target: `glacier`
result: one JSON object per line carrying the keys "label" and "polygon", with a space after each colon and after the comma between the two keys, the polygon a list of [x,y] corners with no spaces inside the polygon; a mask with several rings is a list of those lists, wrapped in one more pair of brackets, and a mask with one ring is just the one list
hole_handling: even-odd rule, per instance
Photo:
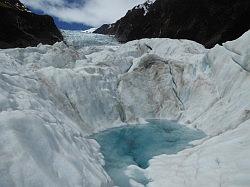
{"label": "glacier", "polygon": [[[156,119],[173,120],[186,127],[203,131],[207,135],[203,139],[190,142],[193,146],[173,154],[163,154],[156,156],[149,160],[148,167],[142,168],[132,165],[127,167],[127,175],[140,177],[149,182],[145,185],[149,187],[185,187],[216,186],[235,187],[249,186],[250,182],[250,119],[250,75],[250,30],[235,41],[230,41],[209,50],[196,42],[185,40],[159,39],[145,39],[133,41],[123,44],[118,44],[112,37],[82,32],[63,31],[66,41],[51,45],[40,45],[33,47],[0,50],[0,187],[19,186],[31,187],[35,186],[86,187],[108,187],[113,185],[112,180],[105,170],[105,161],[97,141],[88,137],[103,130],[135,124],[142,124],[147,119]],[[146,186],[133,179],[129,181],[131,186]]]}

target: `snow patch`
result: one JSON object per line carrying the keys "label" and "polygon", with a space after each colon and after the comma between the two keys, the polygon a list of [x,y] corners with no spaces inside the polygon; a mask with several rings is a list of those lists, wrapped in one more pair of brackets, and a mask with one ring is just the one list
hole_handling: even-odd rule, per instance
{"label": "snow patch", "polygon": [[141,4],[135,7],[134,9],[143,9],[144,11],[144,16],[146,16],[148,12],[149,7],[156,1],[154,0],[148,0],[143,4]]}
{"label": "snow patch", "polygon": [[89,29],[81,31],[84,33],[92,33],[98,28],[91,28]]}

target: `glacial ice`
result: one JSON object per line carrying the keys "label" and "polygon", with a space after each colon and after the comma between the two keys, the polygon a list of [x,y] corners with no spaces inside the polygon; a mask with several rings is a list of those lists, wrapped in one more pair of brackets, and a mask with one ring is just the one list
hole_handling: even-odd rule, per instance
{"label": "glacial ice", "polygon": [[63,30],[62,33],[66,42],[68,45],[78,49],[80,48],[94,46],[102,46],[108,44],[109,46],[114,45],[118,45],[118,43],[115,39],[115,38],[109,36],[97,34],[88,33],[88,30],[86,34],[83,30],[82,32],[78,31],[73,31]]}
{"label": "glacial ice", "polygon": [[[105,161],[100,151],[100,145],[94,140],[87,139],[91,134],[127,124],[136,124],[146,119],[152,118],[172,120],[176,120],[179,124],[198,129],[207,134],[206,138],[191,142],[193,146],[171,155],[163,154],[156,156],[149,160],[149,166],[144,169],[131,164],[127,169],[125,174],[131,177],[130,186],[143,186],[144,179],[149,179],[147,186],[152,187],[217,186],[234,187],[250,186],[250,164],[249,160],[250,150],[250,111],[250,81],[249,70],[250,32],[247,32],[237,40],[228,42],[208,50],[201,45],[187,40],[156,39],[144,39],[121,44],[116,43],[112,37],[74,32],[65,31],[67,45],[63,42],[52,45],[40,45],[34,47],[0,50],[0,186],[24,186],[97,187],[112,186],[112,181],[104,168]],[[135,182],[133,178],[142,179]]]}

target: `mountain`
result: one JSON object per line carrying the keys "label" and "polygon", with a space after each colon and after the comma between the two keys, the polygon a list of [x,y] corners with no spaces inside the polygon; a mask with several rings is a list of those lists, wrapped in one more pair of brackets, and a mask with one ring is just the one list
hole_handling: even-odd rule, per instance
{"label": "mountain", "polygon": [[127,42],[135,39],[164,37],[176,39],[189,39],[200,43],[209,48],[213,47],[215,44],[238,38],[240,36],[250,28],[250,16],[250,0],[157,0],[154,2],[148,1],[142,5],[137,6],[128,11],[126,15],[115,23],[109,25],[105,24],[96,30],[95,33],[115,35],[119,42]]}
{"label": "mountain", "polygon": [[20,48],[31,46],[36,46],[40,43],[45,44],[54,44],[55,42],[62,41],[63,37],[62,35],[54,23],[53,18],[47,15],[37,15],[29,11],[20,1],[16,0],[6,0],[0,2],[0,48],[11,48],[22,47]]}

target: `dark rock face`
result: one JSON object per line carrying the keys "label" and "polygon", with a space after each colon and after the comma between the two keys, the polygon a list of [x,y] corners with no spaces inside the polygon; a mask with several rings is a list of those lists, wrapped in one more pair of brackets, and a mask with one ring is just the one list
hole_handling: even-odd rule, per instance
{"label": "dark rock face", "polygon": [[235,39],[242,35],[245,32],[250,29],[250,0],[156,0],[153,4],[149,5],[146,2],[147,10],[149,12],[145,12],[144,8],[136,7],[129,11],[128,11],[126,15],[115,23],[107,26],[108,25],[103,26],[95,31],[96,33],[105,34],[110,34],[115,35],[119,42],[125,42],[142,38],[165,37],[179,39],[189,39],[200,43],[209,48],[214,46],[216,44]]}
{"label": "dark rock face", "polygon": [[0,2],[0,48],[11,48],[22,47],[20,48],[31,46],[36,46],[40,43],[45,44],[54,44],[55,42],[62,41],[63,37],[61,33],[55,25],[52,17],[45,15],[38,15],[28,12],[27,8],[21,3],[17,0],[6,0]]}
{"label": "dark rock face", "polygon": [[112,26],[109,24],[105,24],[95,30],[94,33],[107,34],[108,34],[112,32],[108,29]]}
{"label": "dark rock face", "polygon": [[18,0],[1,0],[0,2],[0,6],[3,7],[9,8],[22,11],[28,11],[28,9]]}

